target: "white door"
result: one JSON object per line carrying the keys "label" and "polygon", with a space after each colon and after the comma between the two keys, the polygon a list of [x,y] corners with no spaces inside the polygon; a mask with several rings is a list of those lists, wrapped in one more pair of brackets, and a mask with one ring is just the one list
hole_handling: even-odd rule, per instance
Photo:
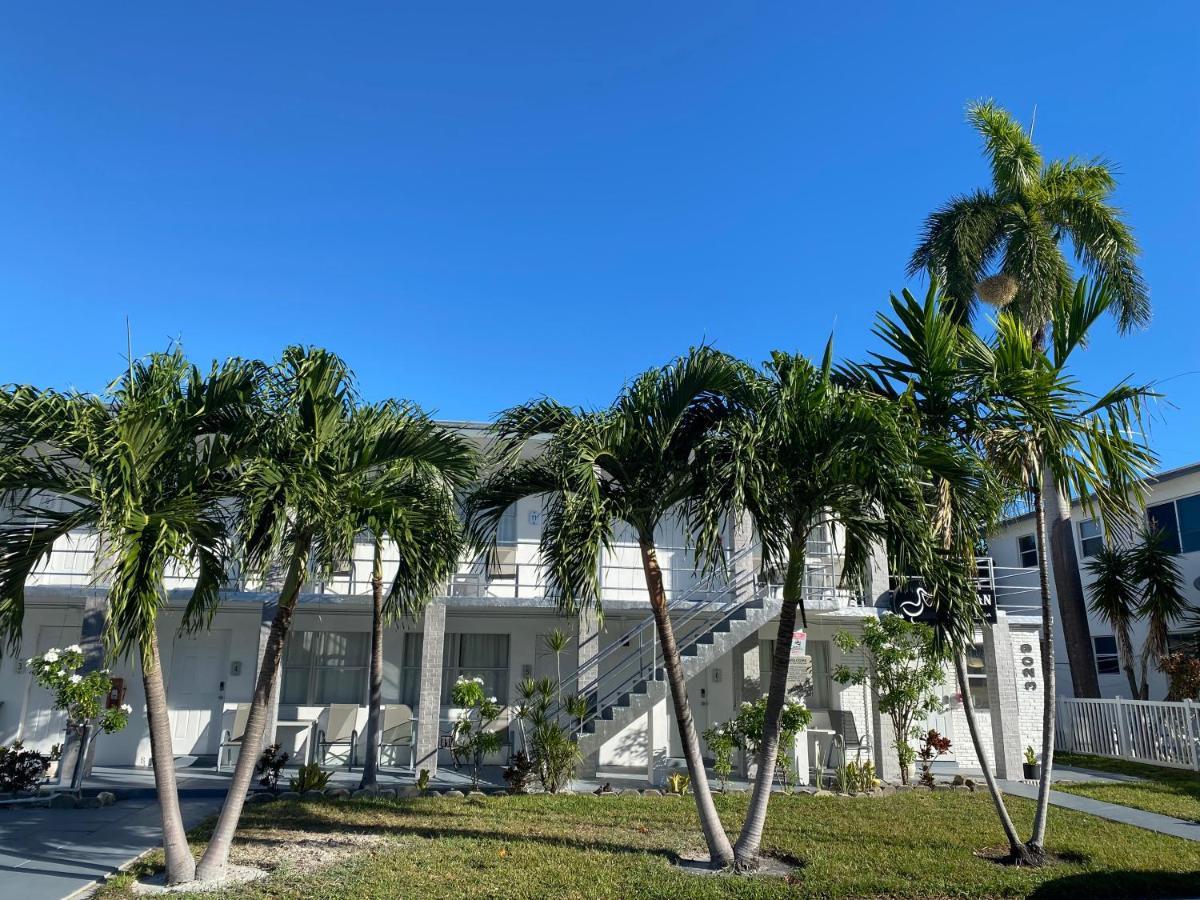
{"label": "white door", "polygon": [[[709,669],[698,673],[687,682],[688,701],[700,747],[702,753],[707,754],[707,746],[702,734],[709,726]],[[683,757],[682,743],[674,714],[673,703],[668,695],[667,706],[670,716],[670,745],[672,757]]]}
{"label": "white door", "polygon": [[216,630],[191,636],[179,636],[174,639],[167,692],[172,730],[174,754],[214,754],[218,744],[224,693],[223,689],[230,636],[229,630]]}
{"label": "white door", "polygon": [[[64,712],[53,709],[54,694],[36,684],[31,674],[18,738],[24,741],[26,748],[46,752],[55,744],[64,742],[67,717]],[[45,625],[39,630],[35,652],[29,655],[38,655],[52,648],[61,648],[79,643],[80,637],[80,625],[66,626]],[[24,671],[28,672],[28,667],[23,665]]]}

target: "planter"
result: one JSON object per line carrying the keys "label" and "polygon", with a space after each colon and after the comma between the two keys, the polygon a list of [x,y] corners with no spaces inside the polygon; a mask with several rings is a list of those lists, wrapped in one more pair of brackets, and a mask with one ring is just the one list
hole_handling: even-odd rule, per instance
{"label": "planter", "polygon": [[1032,781],[1040,780],[1041,774],[1041,767],[1040,763],[1031,764],[1027,763],[1023,763],[1023,776],[1025,780]]}

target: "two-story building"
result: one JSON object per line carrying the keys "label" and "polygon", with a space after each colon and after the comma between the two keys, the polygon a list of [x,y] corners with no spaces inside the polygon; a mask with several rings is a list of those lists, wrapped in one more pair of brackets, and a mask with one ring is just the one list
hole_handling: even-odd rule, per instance
{"label": "two-story building", "polygon": [[[502,522],[496,560],[466,560],[422,616],[387,627],[384,639],[384,703],[414,710],[416,767],[433,769],[449,760],[444,741],[455,715],[450,690],[458,676],[480,677],[510,718],[523,678],[561,677],[566,692],[587,694],[591,706],[580,740],[585,772],[661,779],[663,768],[682,757],[636,544],[627,533],[605,554],[601,567],[604,616],[562,617],[546,588],[538,552],[542,510],[537,500],[519,502]],[[697,573],[683,529],[666,525],[656,537],[698,731],[732,717],[740,704],[765,692],[780,606],[780,587],[761,576],[753,541],[742,529],[729,527],[726,572]],[[235,728],[237,706],[249,702],[276,597],[270,585],[232,573],[210,627],[195,635],[177,632],[192,583],[184,571],[168,576],[169,607],[160,616],[159,633],[176,756],[216,760],[224,734]],[[358,733],[365,731],[370,639],[371,545],[364,538],[351,561],[328,579],[305,583],[282,664],[272,732],[285,748],[306,756],[334,704],[356,704]],[[806,594],[808,626],[803,645],[813,684],[807,702],[817,713],[808,740],[812,762],[823,761],[834,731],[849,745],[849,757],[874,758],[885,775],[895,771],[889,726],[866,686],[840,686],[830,675],[841,662],[856,667],[862,659],[843,656],[833,640],[836,633],[891,610],[891,585],[883,553],[873,561],[869,590],[858,594],[839,587],[841,560],[837,530],[815,536],[808,546]],[[96,640],[104,614],[105,585],[95,583],[96,535],[81,533],[62,540],[28,582],[21,657],[0,659],[0,744],[17,738],[43,750],[62,740],[64,722],[26,672],[21,659],[51,647]],[[970,662],[971,684],[990,753],[999,748],[1002,772],[1015,773],[1022,746],[1039,743],[1040,676],[1021,675],[1037,665],[1037,620],[1030,601],[1000,591],[1000,621],[982,632]],[[135,712],[126,731],[98,739],[96,759],[99,764],[147,766],[150,752],[139,668],[135,660],[112,665]],[[952,674],[947,668],[946,710],[927,723],[952,737],[958,761],[969,767],[974,760]],[[571,642],[559,656],[551,650],[547,635],[566,630]],[[510,728],[498,764],[518,746],[518,729]],[[456,425],[476,435],[481,425]]]}
{"label": "two-story building", "polygon": [[[1200,608],[1200,462],[1156,474],[1145,482],[1145,519],[1163,531],[1165,540],[1174,551],[1181,572],[1183,593],[1193,607]],[[1039,547],[1033,514],[1028,513],[1009,520],[988,539],[989,552],[999,566],[1008,567],[1011,583],[1036,587]],[[1101,694],[1104,698],[1129,697],[1129,684],[1120,667],[1115,638],[1109,625],[1089,610],[1089,628]],[[1087,563],[1109,540],[1128,544],[1129,535],[1110,535],[1096,514],[1085,511],[1078,500],[1072,504],[1072,530],[1086,599],[1092,580]],[[1060,627],[1056,632],[1055,660],[1058,667],[1057,690],[1060,695],[1072,696],[1072,684],[1065,645]],[[1167,678],[1152,665],[1149,670],[1151,700],[1162,700],[1167,693]],[[1147,621],[1138,619],[1131,632],[1135,654],[1140,654],[1147,632]],[[1182,645],[1184,622],[1171,638]],[[1057,605],[1057,596],[1051,579],[1051,589]]]}

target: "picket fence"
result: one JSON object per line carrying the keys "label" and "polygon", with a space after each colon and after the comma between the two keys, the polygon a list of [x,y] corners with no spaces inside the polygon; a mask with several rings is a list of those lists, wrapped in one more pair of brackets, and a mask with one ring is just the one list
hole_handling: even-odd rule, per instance
{"label": "picket fence", "polygon": [[1056,748],[1063,751],[1104,756],[1163,766],[1200,771],[1200,705],[1191,701],[1139,701],[1120,699],[1090,699],[1058,698]]}

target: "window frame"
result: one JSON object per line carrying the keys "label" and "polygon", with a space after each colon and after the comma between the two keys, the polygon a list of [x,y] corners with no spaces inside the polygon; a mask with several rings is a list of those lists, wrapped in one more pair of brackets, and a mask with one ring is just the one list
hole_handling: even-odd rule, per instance
{"label": "window frame", "polygon": [[[1102,522],[1094,517],[1079,522],[1077,527],[1080,544],[1080,558],[1089,558],[1098,554],[1105,546],[1105,536]],[[1085,535],[1084,526],[1093,526],[1097,529],[1095,534]],[[1098,546],[1088,547],[1094,542],[1098,542]]]}
{"label": "window frame", "polygon": [[[1021,567],[1027,569],[1038,568],[1040,560],[1037,537],[1035,533],[1031,533],[1017,536],[1018,560]],[[1026,564],[1026,556],[1031,553],[1033,554],[1033,565]],[[1024,541],[1031,541],[1033,546],[1029,548],[1024,547]]]}
{"label": "window frame", "polygon": [[[294,632],[288,638],[289,648],[296,639],[303,641],[305,636],[312,634],[314,643],[307,651],[307,658],[303,664],[288,664],[288,656],[285,650],[279,687],[281,704],[291,706],[326,706],[340,701],[321,699],[318,694],[321,671],[332,670],[342,673],[358,672],[359,678],[358,698],[354,701],[361,706],[366,703],[370,666],[370,633],[362,631],[334,631],[311,630]],[[362,639],[363,659],[361,665],[337,665],[319,664],[320,660],[327,658],[325,644],[326,636],[351,636]],[[285,690],[289,673],[304,673],[305,691],[303,700],[289,700]]]}
{"label": "window frame", "polygon": [[[1121,662],[1115,635],[1092,635],[1093,652],[1098,675],[1121,675]],[[1111,642],[1111,650],[1107,649],[1102,650],[1100,644],[1103,640],[1108,647],[1108,642]]]}
{"label": "window frame", "polygon": [[[1182,551],[1182,546],[1177,507],[1174,499],[1164,501],[1147,506],[1145,510],[1146,523],[1150,527],[1156,527],[1163,532],[1163,537],[1173,555],[1179,555]],[[1156,519],[1154,513],[1161,510],[1169,510],[1171,517],[1171,527],[1166,527]]]}
{"label": "window frame", "polygon": [[[990,701],[987,686],[987,671],[985,650],[982,643],[974,643],[966,647],[966,666],[968,686],[974,709],[978,711],[990,710]],[[982,664],[981,668],[972,670],[971,663],[972,659],[978,659]]]}

